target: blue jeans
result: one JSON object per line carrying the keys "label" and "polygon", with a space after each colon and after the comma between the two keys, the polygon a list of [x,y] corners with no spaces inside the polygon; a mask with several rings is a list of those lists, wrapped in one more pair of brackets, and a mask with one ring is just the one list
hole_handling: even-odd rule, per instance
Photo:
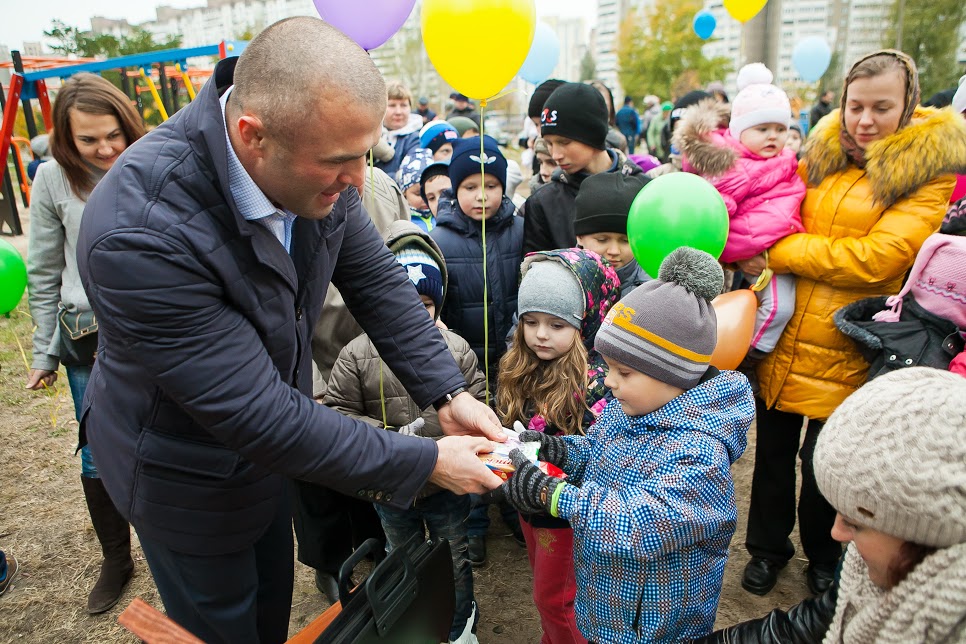
{"label": "blue jeans", "polygon": [[[398,510],[376,505],[375,509],[381,520],[387,539],[387,549],[391,550],[398,544],[403,544],[414,534],[423,536],[427,527],[431,539],[442,538],[449,541],[452,555],[455,585],[455,611],[449,639],[455,640],[463,633],[474,606],[472,569],[466,556],[468,547],[466,523],[470,508],[470,498],[465,495],[457,495],[448,491],[441,491],[430,496],[416,500],[412,509]],[[477,629],[474,622],[473,633]]]}
{"label": "blue jeans", "polygon": [[2,581],[6,578],[7,570],[7,565],[6,558],[4,552],[0,549],[0,581]]}
{"label": "blue jeans", "polygon": [[[76,419],[80,423],[80,414],[85,393],[93,367],[73,367],[65,366],[67,378],[73,401]],[[81,450],[82,476],[90,478],[99,478],[89,445],[85,445]]]}

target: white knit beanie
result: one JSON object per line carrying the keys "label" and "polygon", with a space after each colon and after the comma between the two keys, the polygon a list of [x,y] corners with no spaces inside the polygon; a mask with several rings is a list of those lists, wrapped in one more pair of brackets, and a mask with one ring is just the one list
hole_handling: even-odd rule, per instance
{"label": "white knit beanie", "polygon": [[837,511],[852,520],[892,536],[921,545],[942,548],[966,542],[966,378],[946,371],[922,367],[912,367],[895,371],[874,379],[847,398],[832,414],[819,437],[814,455],[814,471],[820,491]]}
{"label": "white knit beanie", "polygon": [[752,63],[743,67],[739,72],[736,80],[739,92],[731,103],[732,110],[729,127],[732,136],[738,139],[744,130],[761,124],[774,123],[787,124],[791,115],[790,101],[783,90],[772,84],[774,74],[762,63]]}

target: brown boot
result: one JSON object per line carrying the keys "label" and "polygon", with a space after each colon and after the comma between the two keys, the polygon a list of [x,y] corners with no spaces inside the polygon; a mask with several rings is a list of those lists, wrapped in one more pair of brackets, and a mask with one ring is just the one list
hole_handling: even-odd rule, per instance
{"label": "brown boot", "polygon": [[98,579],[88,598],[88,611],[91,615],[105,612],[117,604],[123,589],[133,575],[134,563],[130,553],[130,527],[126,520],[120,515],[106,491],[100,479],[81,476],[81,480],[92,522],[102,548],[104,558]]}

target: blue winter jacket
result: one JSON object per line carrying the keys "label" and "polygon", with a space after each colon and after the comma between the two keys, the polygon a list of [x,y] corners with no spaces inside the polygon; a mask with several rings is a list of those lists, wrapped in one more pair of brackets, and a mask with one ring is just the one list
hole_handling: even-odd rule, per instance
{"label": "blue winter jacket", "polygon": [[707,635],[713,628],[726,560],[737,517],[730,466],[746,448],[746,434],[756,410],[747,377],[734,371],[719,372],[712,367],[701,383],[650,414],[628,418],[617,400],[611,401],[586,436],[568,436],[567,472],[570,477],[556,505],[560,517],[570,520],[574,533],[574,557],[578,590],[575,605],[578,628],[588,640],[613,644],[644,642],[680,642]]}
{"label": "blue winter jacket", "polygon": [[218,95],[231,85],[236,58],[221,61],[195,101],[126,150],[93,192],[85,210],[77,248],[80,274],[99,324],[98,355],[81,412],[81,443],[89,438],[103,482],[119,511],[141,534],[182,553],[208,555],[239,551],[259,539],[285,500],[286,479],[303,479],[358,498],[407,508],[435,466],[436,443],[386,432],[346,417],[312,400],[311,338],[330,281],[339,287],[349,308],[418,405],[427,406],[466,382],[402,268],[395,260],[368,217],[354,188],[347,189],[324,220],[296,219],[290,254],[262,224],[243,220],[228,189],[226,135]]}
{"label": "blue winter jacket", "polygon": [[[441,316],[446,325],[467,340],[477,356],[481,369],[484,369],[484,296],[482,233],[481,224],[464,215],[450,192],[444,191],[437,214],[437,224],[430,234],[442,250],[449,272],[449,283],[446,302]],[[491,385],[495,384],[499,360],[506,351],[506,336],[510,329],[516,309],[523,240],[523,219],[515,215],[514,203],[504,196],[499,212],[486,221],[489,335],[489,378]]]}

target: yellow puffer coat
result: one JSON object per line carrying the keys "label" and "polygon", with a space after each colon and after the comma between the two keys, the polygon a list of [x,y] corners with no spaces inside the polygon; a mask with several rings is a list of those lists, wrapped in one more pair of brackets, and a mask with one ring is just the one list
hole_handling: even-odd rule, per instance
{"label": "yellow puffer coat", "polygon": [[966,122],[950,111],[918,108],[908,126],[868,147],[864,171],[848,161],[838,140],[841,128],[838,112],[822,120],[811,137],[800,172],[809,187],[801,209],[805,233],[794,234],[778,242],[769,252],[769,266],[778,272],[798,275],[795,311],[775,350],[758,367],[762,398],[768,406],[824,421],[845,398],[866,381],[868,366],[851,340],[837,330],[832,315],[842,306],[866,297],[897,294],[925,238],[940,227],[956,178],[950,174],[966,168]]}

